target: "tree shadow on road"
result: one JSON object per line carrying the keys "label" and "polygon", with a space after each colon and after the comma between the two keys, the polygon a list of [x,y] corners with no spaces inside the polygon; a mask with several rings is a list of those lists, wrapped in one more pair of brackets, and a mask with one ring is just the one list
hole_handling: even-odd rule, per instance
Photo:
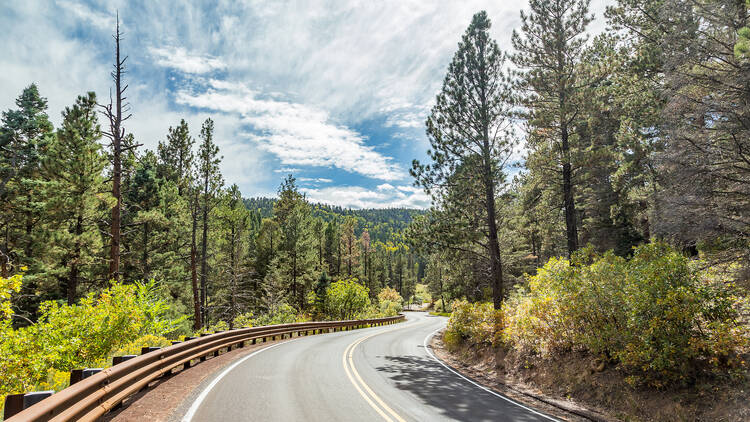
{"label": "tree shadow on road", "polygon": [[447,418],[464,421],[509,421],[520,422],[549,420],[489,393],[473,385],[449,371],[439,363],[430,358],[415,356],[383,356],[387,364],[376,369],[386,374],[400,390],[407,391],[420,398],[423,403],[438,409]]}

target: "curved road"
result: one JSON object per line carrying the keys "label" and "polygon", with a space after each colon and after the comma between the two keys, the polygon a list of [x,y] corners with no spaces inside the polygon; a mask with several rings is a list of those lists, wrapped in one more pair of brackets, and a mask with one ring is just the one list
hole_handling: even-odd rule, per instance
{"label": "curved road", "polygon": [[426,346],[432,334],[446,325],[446,319],[419,313],[407,313],[407,322],[394,325],[305,337],[264,348],[239,360],[215,376],[211,383],[202,390],[183,418],[183,422],[214,421],[391,421],[549,421],[554,419],[518,404],[461,377],[436,360]]}

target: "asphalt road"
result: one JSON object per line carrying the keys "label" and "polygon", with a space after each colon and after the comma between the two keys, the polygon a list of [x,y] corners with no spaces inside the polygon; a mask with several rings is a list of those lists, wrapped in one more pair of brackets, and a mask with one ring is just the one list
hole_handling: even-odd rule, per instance
{"label": "asphalt road", "polygon": [[426,346],[429,336],[446,325],[446,318],[430,316],[424,313],[407,313],[407,321],[401,324],[299,338],[262,349],[239,360],[215,376],[201,391],[183,418],[183,422],[198,421],[434,421],[544,421],[555,420],[502,397],[461,377],[436,360]]}

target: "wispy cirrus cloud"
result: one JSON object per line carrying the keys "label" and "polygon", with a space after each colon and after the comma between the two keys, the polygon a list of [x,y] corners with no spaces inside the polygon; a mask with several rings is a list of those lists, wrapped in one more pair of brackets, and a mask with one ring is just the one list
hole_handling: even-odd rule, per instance
{"label": "wispy cirrus cloud", "polygon": [[74,1],[68,0],[58,0],[56,4],[74,15],[79,19],[96,28],[103,31],[113,31],[115,24],[115,17],[111,15],[86,6]]}
{"label": "wispy cirrus cloud", "polygon": [[366,144],[367,137],[343,125],[335,123],[327,112],[307,105],[266,97],[242,84],[215,79],[207,81],[208,88],[203,92],[178,91],[175,99],[177,103],[201,109],[213,110],[242,116],[242,121],[252,129],[242,134],[248,139],[258,144],[261,149],[275,155],[284,166],[295,166],[332,167],[376,179],[389,181],[404,179],[407,175],[390,157],[382,154]]}
{"label": "wispy cirrus cloud", "polygon": [[[410,0],[379,1],[351,0],[208,2],[193,0],[156,1],[144,0],[26,0],[0,2],[0,45],[4,46],[0,61],[0,110],[16,107],[13,101],[25,86],[35,81],[49,102],[49,114],[56,126],[60,121],[60,111],[82,93],[93,89],[104,102],[109,95],[115,13],[118,9],[125,34],[123,52],[130,57],[126,82],[131,85],[129,98],[134,114],[125,127],[147,148],[153,148],[167,134],[167,128],[185,118],[195,136],[206,116],[216,120],[216,138],[224,157],[222,168],[227,183],[238,183],[246,196],[274,193],[282,176],[291,172],[317,198],[347,206],[419,206],[428,202],[421,192],[406,185],[411,158],[424,159],[427,146],[423,125],[451,58],[473,14],[485,9],[494,23],[490,32],[504,50],[509,50],[511,29],[519,27],[519,10],[527,7],[527,2]],[[592,0],[592,11],[598,15],[591,28],[594,33],[605,27],[601,11],[615,0]]]}
{"label": "wispy cirrus cloud", "polygon": [[203,74],[218,70],[224,69],[228,66],[220,59],[206,55],[202,55],[187,51],[184,47],[174,46],[168,47],[151,47],[147,50],[155,59],[156,64],[162,66],[175,69],[188,74]]}

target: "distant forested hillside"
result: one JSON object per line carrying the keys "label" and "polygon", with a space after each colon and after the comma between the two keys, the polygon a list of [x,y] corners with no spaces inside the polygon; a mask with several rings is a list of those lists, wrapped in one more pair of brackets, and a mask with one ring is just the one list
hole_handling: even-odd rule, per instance
{"label": "distant forested hillside", "polygon": [[[393,236],[406,228],[415,216],[424,214],[424,211],[416,209],[400,208],[374,209],[351,209],[325,204],[317,203],[312,205],[314,217],[319,217],[328,222],[345,217],[353,217],[357,222],[355,233],[359,237],[363,229],[367,228],[373,241],[386,242],[393,239]],[[274,198],[256,197],[243,200],[248,210],[260,213],[261,218],[271,218],[273,211],[273,205],[278,200]]]}

